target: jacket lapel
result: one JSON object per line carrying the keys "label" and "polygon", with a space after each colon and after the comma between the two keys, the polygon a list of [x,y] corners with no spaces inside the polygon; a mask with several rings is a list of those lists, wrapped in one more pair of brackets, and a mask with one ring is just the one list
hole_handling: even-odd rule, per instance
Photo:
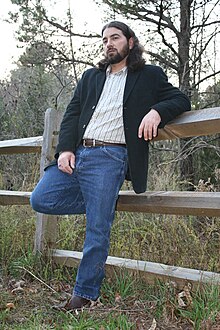
{"label": "jacket lapel", "polygon": [[128,72],[125,88],[123,102],[125,104],[127,100],[127,99],[131,92],[135,84],[137,79],[139,76],[141,71],[131,72],[128,71]]}
{"label": "jacket lapel", "polygon": [[100,97],[101,93],[103,89],[104,84],[106,79],[106,75],[105,71],[100,71],[100,72],[96,77],[96,105]]}

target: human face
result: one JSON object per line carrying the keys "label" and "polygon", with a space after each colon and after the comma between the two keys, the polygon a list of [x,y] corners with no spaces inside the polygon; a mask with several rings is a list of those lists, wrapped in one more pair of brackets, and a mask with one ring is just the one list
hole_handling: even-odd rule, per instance
{"label": "human face", "polygon": [[125,61],[129,53],[130,45],[130,43],[124,35],[121,30],[120,30],[116,28],[112,27],[110,28],[106,28],[103,33],[103,48],[105,57],[106,57],[110,64],[116,64]]}

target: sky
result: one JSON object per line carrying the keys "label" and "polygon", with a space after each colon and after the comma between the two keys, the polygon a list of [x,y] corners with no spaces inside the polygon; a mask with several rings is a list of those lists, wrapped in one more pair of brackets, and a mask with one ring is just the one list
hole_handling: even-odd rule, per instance
{"label": "sky", "polygon": [[0,55],[0,79],[5,76],[6,73],[9,72],[9,67],[14,67],[10,64],[13,62],[13,58],[17,57],[19,52],[16,47],[16,43],[14,37],[14,32],[15,26],[12,25],[5,22],[4,23],[4,19],[6,19],[8,11],[12,9],[13,7],[11,4],[10,0],[3,0],[5,1],[1,3],[0,18],[0,32],[1,30],[0,37],[1,50]]}
{"label": "sky", "polygon": [[[12,64],[18,60],[19,55],[21,55],[24,50],[20,49],[16,40],[15,36],[17,27],[16,24],[10,24],[4,21],[7,17],[10,10],[13,11],[16,5],[12,5],[10,0],[1,0],[0,11],[0,42],[1,46],[0,57],[0,79],[7,77],[12,69],[16,67],[16,64]],[[100,33],[102,25],[100,11],[97,6],[93,0],[56,0],[56,5],[53,6],[52,14],[55,16],[59,16],[67,8],[69,1],[73,10],[76,16],[77,20],[78,28],[83,30],[86,23],[86,29],[90,29],[94,32]],[[44,2],[49,2],[49,0],[44,0]]]}

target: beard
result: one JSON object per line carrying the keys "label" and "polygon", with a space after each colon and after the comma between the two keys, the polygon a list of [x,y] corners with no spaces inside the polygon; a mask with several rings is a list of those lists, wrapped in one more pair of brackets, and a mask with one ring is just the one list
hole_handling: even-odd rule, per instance
{"label": "beard", "polygon": [[106,60],[107,58],[109,64],[115,64],[119,63],[126,58],[129,54],[129,48],[128,44],[126,44],[121,51],[122,52],[118,52],[117,49],[115,54],[115,52],[113,53],[108,53],[106,57]]}

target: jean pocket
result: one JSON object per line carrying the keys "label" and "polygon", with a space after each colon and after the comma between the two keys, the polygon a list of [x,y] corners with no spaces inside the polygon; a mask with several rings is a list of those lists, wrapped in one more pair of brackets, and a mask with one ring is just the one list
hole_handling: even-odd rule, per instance
{"label": "jean pocket", "polygon": [[117,161],[123,162],[123,163],[127,161],[127,151],[126,147],[120,146],[104,146],[102,149],[106,155],[112,159],[116,160]]}

